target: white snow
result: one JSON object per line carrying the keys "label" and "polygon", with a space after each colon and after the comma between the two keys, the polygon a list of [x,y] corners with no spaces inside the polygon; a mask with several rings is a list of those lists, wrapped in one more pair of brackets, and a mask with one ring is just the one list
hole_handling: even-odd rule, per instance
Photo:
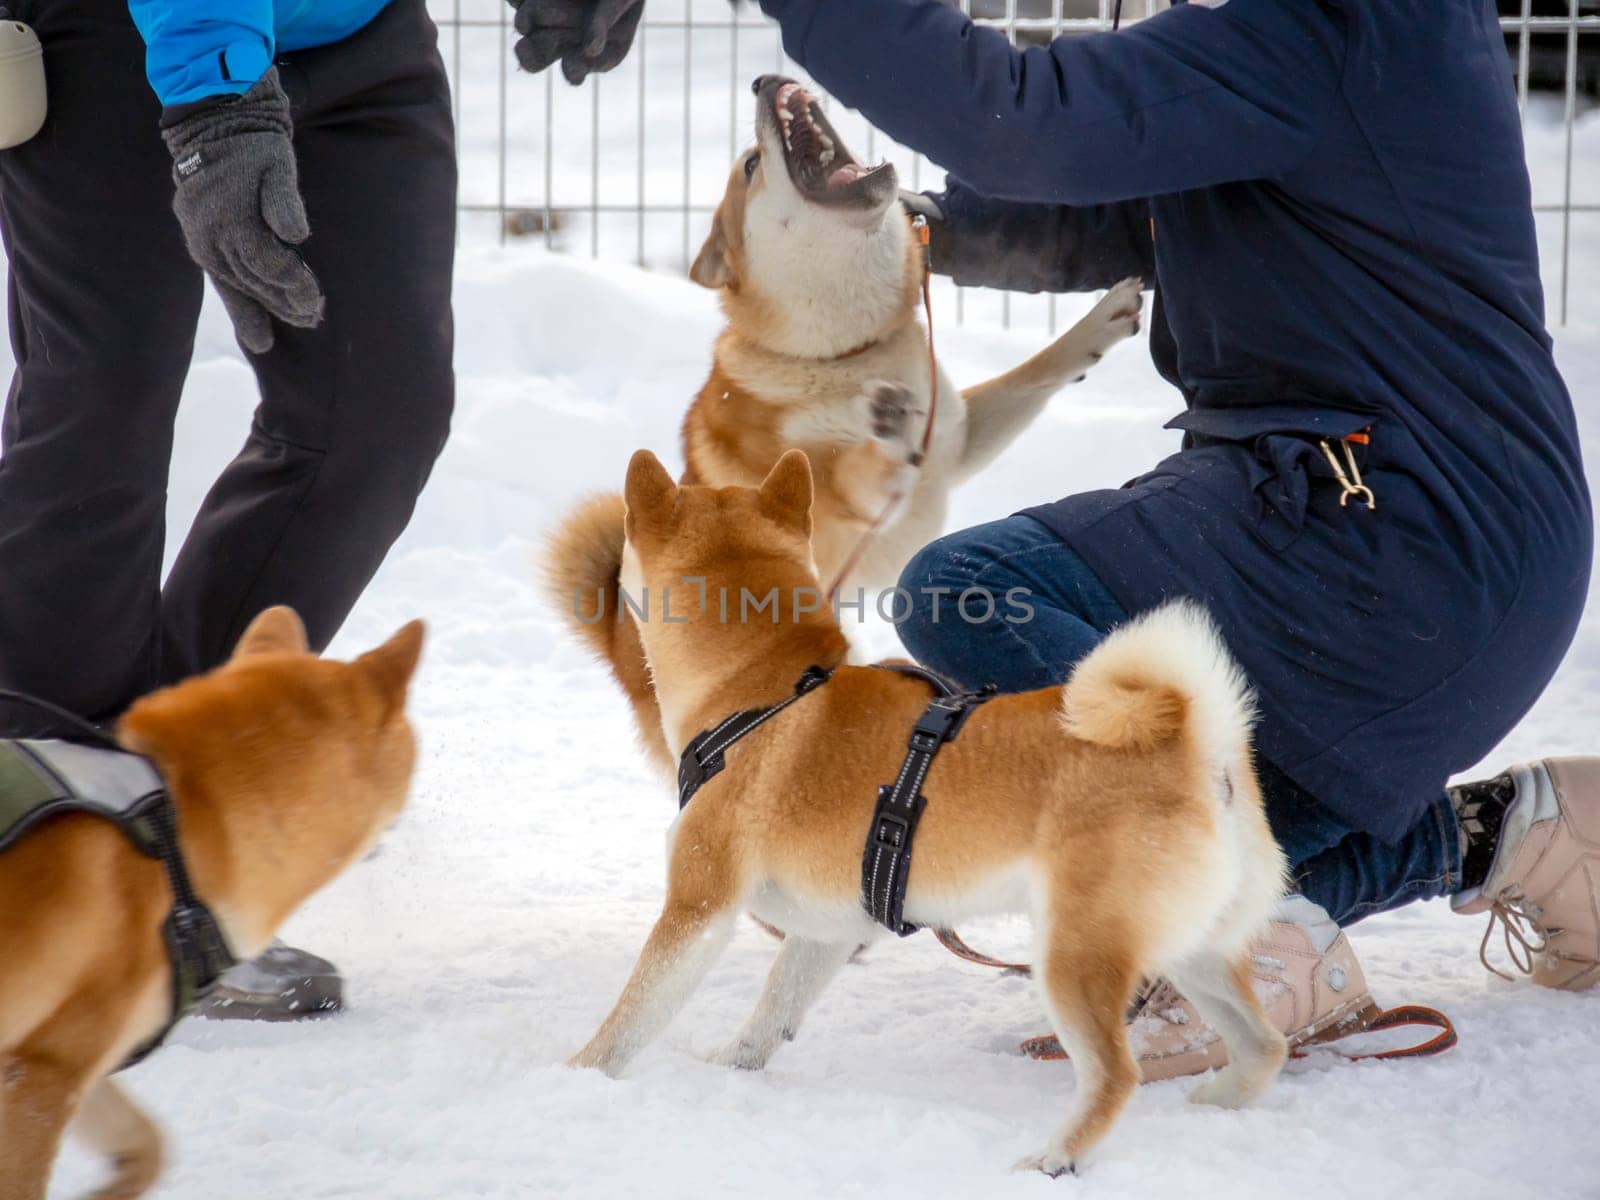
{"label": "white snow", "polygon": [[[1490,978],[1476,960],[1480,924],[1428,903],[1360,924],[1353,935],[1379,1002],[1434,1004],[1456,1020],[1462,1044],[1438,1060],[1394,1063],[1295,1062],[1261,1104],[1234,1114],[1184,1104],[1182,1082],[1145,1087],[1086,1175],[1057,1182],[1004,1172],[1052,1133],[1067,1109],[1072,1069],[1018,1057],[1016,1041],[1046,1028],[1029,984],[958,963],[926,936],[879,946],[841,974],[800,1035],[762,1074],[728,1072],[700,1061],[747,1016],[774,949],[764,934],[745,926],[689,1009],[619,1082],[561,1067],[612,1004],[659,904],[671,796],[631,747],[630,717],[610,681],[564,634],[532,584],[537,537],[581,493],[618,486],[629,452],[648,445],[675,462],[677,421],[703,376],[717,320],[710,295],[675,278],[520,249],[463,251],[456,288],[461,399],[453,437],[413,523],[332,651],[355,653],[420,614],[432,635],[412,706],[426,749],[412,804],[380,852],[307,906],[285,933],[337,961],[348,976],[350,1010],[333,1021],[283,1026],[186,1022],[169,1047],[125,1079],[169,1131],[171,1162],[163,1195],[185,1200],[231,1197],[773,1197],[1199,1197],[1542,1198],[1600,1196],[1600,995],[1564,996]],[[1138,342],[1118,350],[955,502],[953,525],[988,519],[1047,496],[1121,483],[1176,445],[1158,426],[1178,405]],[[178,532],[244,432],[254,389],[215,301],[208,303],[179,427],[169,515]],[[1594,598],[1568,662],[1538,707],[1487,761],[1600,750],[1600,607]],[[983,378],[1039,348],[1041,336],[955,323],[948,307],[938,311],[940,352],[961,382]],[[1590,464],[1600,462],[1600,324],[1558,330],[1558,352],[1578,406]],[[1574,286],[1592,315],[1600,234],[1592,217],[1576,245]],[[98,1179],[98,1164],[74,1148],[64,1156],[51,1196],[76,1196]],[[1022,924],[998,922],[964,932],[987,950],[1021,952]],[[1581,129],[1594,160],[1600,118]],[[1064,298],[1064,316],[1089,302]]]}

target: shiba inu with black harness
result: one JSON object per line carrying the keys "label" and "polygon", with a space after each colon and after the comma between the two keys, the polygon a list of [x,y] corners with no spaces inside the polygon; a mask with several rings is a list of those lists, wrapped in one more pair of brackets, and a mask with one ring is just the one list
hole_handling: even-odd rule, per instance
{"label": "shiba inu with black harness", "polygon": [[[1252,696],[1208,617],[1194,604],[1171,605],[1121,627],[1081,663],[1065,686],[1009,695],[931,696],[923,675],[844,664],[848,645],[832,611],[809,603],[819,585],[811,549],[812,477],[803,453],[786,452],[759,488],[678,486],[648,451],[637,453],[627,473],[623,588],[643,601],[636,625],[660,699],[663,744],[682,759],[682,812],[671,835],[666,903],[619,1001],[573,1064],[619,1073],[688,1001],[745,910],[786,934],[756,1012],[716,1060],[748,1069],[764,1067],[857,946],[891,929],[948,928],[975,916],[1022,910],[1035,922],[1034,974],[1059,1037],[1077,1066],[1077,1103],[1061,1132],[1025,1164],[1053,1175],[1073,1170],[1109,1129],[1140,1081],[1123,1018],[1142,980],[1160,975],[1176,983],[1227,1043],[1228,1065],[1190,1094],[1196,1101],[1241,1106],[1269,1087],[1286,1055],[1285,1038],[1267,1021],[1251,986],[1250,944],[1265,928],[1284,889],[1285,861],[1268,828],[1251,759]],[[777,596],[775,621],[724,620],[700,590]]]}

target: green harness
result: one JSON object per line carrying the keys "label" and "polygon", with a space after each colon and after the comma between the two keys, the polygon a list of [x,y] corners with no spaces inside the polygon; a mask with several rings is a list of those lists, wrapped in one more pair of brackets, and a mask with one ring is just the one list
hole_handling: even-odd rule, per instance
{"label": "green harness", "polygon": [[214,917],[193,891],[178,841],[176,808],[159,773],[149,760],[122,750],[60,740],[0,739],[0,856],[45,821],[64,814],[87,814],[113,822],[141,854],[163,862],[175,902],[162,930],[171,965],[173,1001],[170,1020],[157,1035],[136,1049],[118,1071],[140,1062],[162,1044],[179,1020],[210,994],[220,976],[236,962]]}

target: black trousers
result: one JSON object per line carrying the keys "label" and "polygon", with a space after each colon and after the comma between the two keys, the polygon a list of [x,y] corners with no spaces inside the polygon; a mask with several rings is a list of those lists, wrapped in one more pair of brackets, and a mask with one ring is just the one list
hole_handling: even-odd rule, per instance
{"label": "black trousers", "polygon": [[[453,404],[451,282],[457,170],[448,84],[423,0],[395,0],[369,26],[341,43],[280,56],[279,73],[293,107],[296,155],[313,237],[301,249],[326,292],[326,320],[314,331],[277,326],[275,348],[250,360],[261,397],[242,449],[211,490],[162,587],[165,504],[175,416],[192,353],[203,284],[172,214],[171,161],[158,132],[159,106],[143,74],[144,48],[123,0],[6,0],[14,16],[33,23],[45,46],[51,116],[38,138],[0,155],[0,227],[9,259],[9,329],[17,364],[0,429],[0,685],[30,692],[90,717],[110,717],[143,692],[222,662],[251,618],[270,604],[294,606],[319,650],[332,638],[407,521],[446,437]],[[0,731],[27,732],[17,712],[0,707]]]}

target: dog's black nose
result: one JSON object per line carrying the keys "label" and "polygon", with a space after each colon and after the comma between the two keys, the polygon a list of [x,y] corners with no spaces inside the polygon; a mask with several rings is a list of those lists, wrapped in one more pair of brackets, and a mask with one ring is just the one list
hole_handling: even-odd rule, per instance
{"label": "dog's black nose", "polygon": [[751,86],[752,93],[758,95],[760,94],[764,86],[770,81],[780,78],[774,75],[762,75],[755,78]]}

